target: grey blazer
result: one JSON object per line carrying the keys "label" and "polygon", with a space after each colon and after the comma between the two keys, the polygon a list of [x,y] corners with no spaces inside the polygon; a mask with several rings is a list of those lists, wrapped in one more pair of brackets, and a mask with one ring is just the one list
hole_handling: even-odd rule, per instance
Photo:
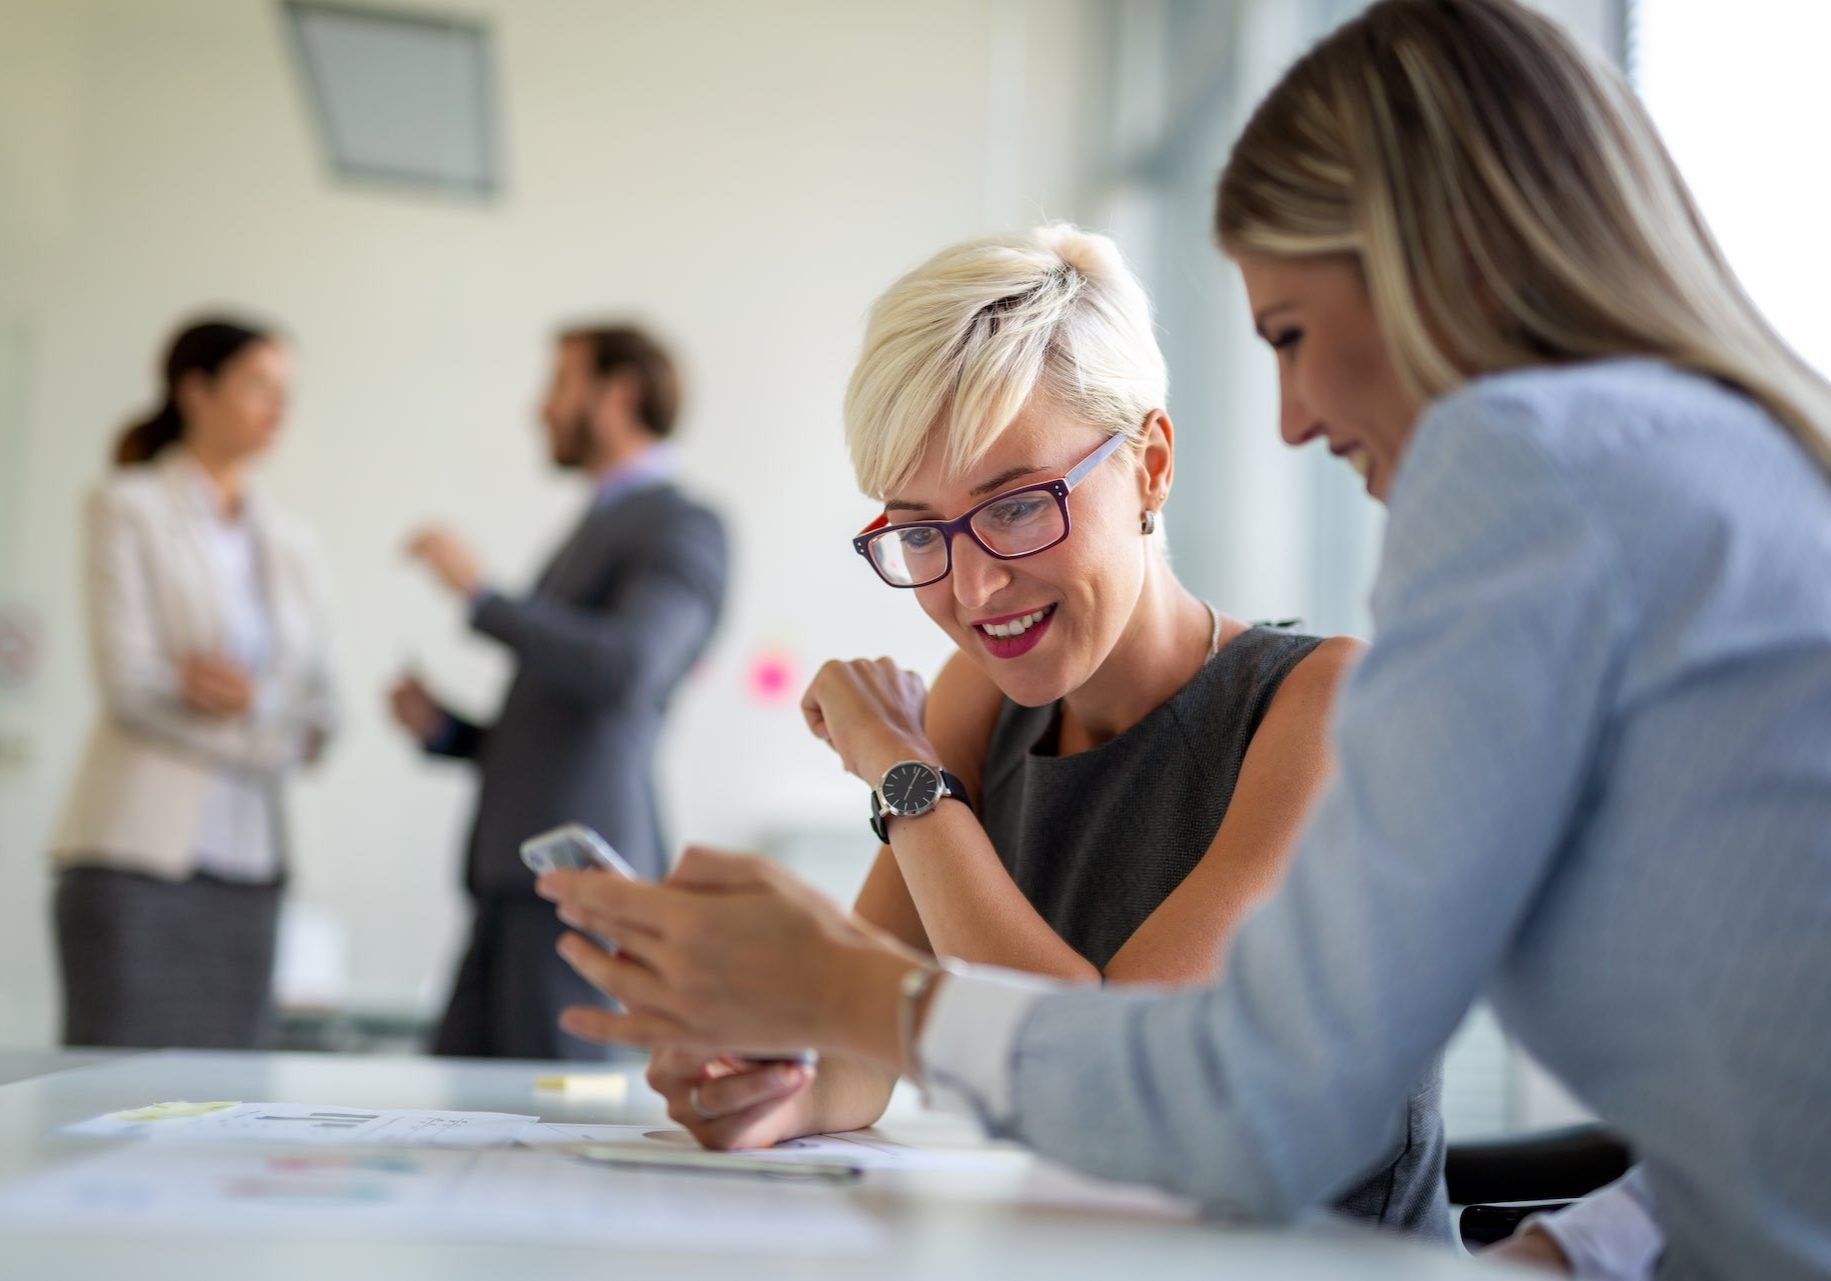
{"label": "grey blazer", "polygon": [[663,481],[591,511],[524,597],[488,596],[473,613],[472,626],[510,647],[519,664],[495,723],[484,728],[453,717],[453,731],[428,750],[474,760],[480,768],[480,793],[466,860],[466,885],[473,896],[532,896],[533,877],[518,859],[522,839],[568,820],[582,822],[601,832],[640,873],[659,876],[667,861],[652,780],[654,754],[670,696],[704,649],[721,612],[729,565],[726,534],[718,516]]}

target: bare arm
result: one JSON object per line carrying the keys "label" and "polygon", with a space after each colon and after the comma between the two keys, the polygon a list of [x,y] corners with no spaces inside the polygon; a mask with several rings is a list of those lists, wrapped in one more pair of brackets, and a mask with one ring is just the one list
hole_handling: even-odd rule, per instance
{"label": "bare arm", "polygon": [[[976,814],[965,805],[945,803],[918,819],[892,819],[889,825],[894,876],[917,913],[932,953],[1077,981],[1097,981],[1100,973],[1054,932],[1008,874]],[[927,701],[925,731],[944,765],[962,779],[975,803],[980,799],[984,758],[1003,697],[997,686],[963,655],[954,655],[937,678]]]}
{"label": "bare arm", "polygon": [[[1287,676],[1252,741],[1225,818],[1202,861],[1120,949],[1102,975],[1044,922],[1007,873],[975,815],[964,805],[945,804],[918,820],[891,824],[892,845],[882,848],[855,906],[855,916],[922,952],[1090,982],[1173,983],[1198,981],[1212,976],[1224,941],[1253,905],[1276,884],[1306,814],[1330,773],[1326,728],[1334,688],[1362,651],[1358,642],[1342,639],[1324,642]],[[708,1123],[690,1111],[687,1078],[655,1083],[677,1104],[672,1114],[713,1146],[733,1146],[871,1125],[881,1116],[895,1082],[894,1074],[867,1060],[827,1055],[810,1089],[772,1105],[775,1095],[756,1094],[760,1104]],[[957,655],[938,678],[925,710],[923,727],[941,763],[962,780],[971,797],[980,796],[986,749],[1003,699],[994,685]],[[735,1078],[718,1097],[735,1104],[752,1088]]]}
{"label": "bare arm", "polygon": [[[867,1060],[828,1055],[823,1057],[812,1090],[804,1133],[823,1133],[857,1129],[874,1124],[883,1114],[897,1079],[895,1074]],[[932,954],[920,917],[897,870],[890,846],[881,847],[854,906],[854,914],[920,952]]]}
{"label": "bare arm", "polygon": [[[752,1146],[812,1133],[833,1132],[867,1127],[881,1118],[897,1080],[895,1073],[865,1059],[823,1055],[811,1087],[784,1097],[762,1073],[739,1071],[715,1084],[704,1081],[704,1061],[664,1051],[650,1072],[651,1083],[671,1100],[671,1116],[694,1131],[709,1147]],[[929,699],[923,723],[942,765],[962,781],[971,797],[980,794],[985,752],[1003,699],[996,688],[987,683],[953,688],[953,695]],[[922,954],[935,951],[890,846],[881,846],[854,905],[854,916]],[[950,689],[946,671],[936,685],[937,695]],[[699,1115],[706,1109],[722,1113],[715,1119]],[[966,813],[966,806],[943,806]]]}
{"label": "bare arm", "polygon": [[[668,1100],[670,1117],[686,1127],[706,1147],[724,1149],[766,1146],[802,1135],[860,1129],[880,1119],[896,1084],[897,1074],[867,1059],[825,1054],[809,1081],[805,1071],[722,1056],[709,1060],[697,1052],[665,1049],[655,1054],[648,1072],[649,1084]],[[919,952],[929,951],[919,918],[886,847],[881,849],[856,903],[854,915]]]}
{"label": "bare arm", "polygon": [[[944,806],[918,820],[890,824],[897,868],[937,954],[1070,980],[1145,983],[1191,982],[1211,977],[1225,940],[1249,909],[1274,886],[1310,807],[1328,777],[1327,720],[1336,684],[1362,650],[1358,642],[1343,638],[1323,642],[1287,676],[1253,738],[1225,818],[1202,861],[1138,929],[1101,972],[1059,937],[1013,881],[975,815],[962,806]],[[952,722],[982,714],[989,680],[958,656],[942,672],[930,697],[928,723],[937,745],[961,734]]]}

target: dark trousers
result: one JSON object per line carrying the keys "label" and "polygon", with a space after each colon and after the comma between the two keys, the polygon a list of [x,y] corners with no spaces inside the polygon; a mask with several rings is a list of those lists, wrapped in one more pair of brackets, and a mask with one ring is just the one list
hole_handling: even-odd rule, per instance
{"label": "dark trousers", "polygon": [[63,991],[63,1043],[70,1046],[171,1047],[235,1049],[261,1048],[270,1040],[272,1028],[271,986],[280,897],[278,884],[245,884],[199,874],[182,883],[101,867],[75,867],[60,872],[54,896],[54,920]]}
{"label": "dark trousers", "polygon": [[484,897],[475,900],[471,936],[431,1050],[435,1055],[599,1061],[618,1056],[616,1050],[576,1039],[558,1028],[559,1013],[571,1005],[610,1006],[610,1001],[584,980],[557,954],[556,944],[567,928],[558,921],[553,904],[534,898]]}

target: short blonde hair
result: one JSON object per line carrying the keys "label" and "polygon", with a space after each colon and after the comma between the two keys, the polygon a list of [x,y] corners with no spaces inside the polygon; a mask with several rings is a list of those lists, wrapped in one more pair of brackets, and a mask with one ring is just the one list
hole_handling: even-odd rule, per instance
{"label": "short blonde hair", "polygon": [[964,471],[977,463],[1037,392],[1093,427],[1141,440],[1147,415],[1165,405],[1167,375],[1144,289],[1109,238],[1058,222],[1023,233],[964,242],[944,250],[891,286],[875,303],[844,404],[847,441],[861,490],[880,500],[909,479],[938,438],[950,471]]}
{"label": "short blonde hair", "polygon": [[1258,107],[1236,145],[1220,183],[1216,225],[1223,249],[1283,258],[1343,254],[1357,258],[1400,375],[1421,400],[1435,399],[1474,377],[1513,368],[1634,355],[1654,356],[1739,388],[1765,407],[1827,473],[1831,473],[1831,387],[1775,334],[1726,264],[1646,112],[1620,74],[1577,45],[1554,23],[1514,0],[1381,0],[1322,41],[1293,67]]}

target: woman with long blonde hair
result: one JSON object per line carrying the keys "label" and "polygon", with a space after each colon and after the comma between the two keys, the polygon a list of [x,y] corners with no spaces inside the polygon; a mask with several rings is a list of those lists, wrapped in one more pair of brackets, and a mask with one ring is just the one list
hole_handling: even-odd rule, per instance
{"label": "woman with long blonde hair", "polygon": [[1300,59],[1254,113],[1219,184],[1219,240],[1242,271],[1257,330],[1277,353],[1286,441],[1322,441],[1356,466],[1391,513],[1372,602],[1377,637],[1340,696],[1334,726],[1337,767],[1275,896],[1235,935],[1220,982],[1183,993],[1044,991],[996,973],[938,967],[869,932],[760,861],[691,851],[667,887],[563,873],[542,886],[579,927],[627,940],[620,964],[572,938],[573,962],[629,1006],[599,1027],[630,1042],[821,1047],[907,1071],[997,1131],[1091,1172],[1174,1187],[1235,1216],[1285,1218],[1321,1201],[1390,1137],[1383,1116],[1477,998],[1486,994],[1516,1037],[1637,1150],[1631,1193],[1663,1233],[1660,1277],[1823,1278],[1831,1267],[1831,726],[1831,390],[1771,332],[1723,262],[1645,114],[1619,76],[1515,0],[1380,0]]}

